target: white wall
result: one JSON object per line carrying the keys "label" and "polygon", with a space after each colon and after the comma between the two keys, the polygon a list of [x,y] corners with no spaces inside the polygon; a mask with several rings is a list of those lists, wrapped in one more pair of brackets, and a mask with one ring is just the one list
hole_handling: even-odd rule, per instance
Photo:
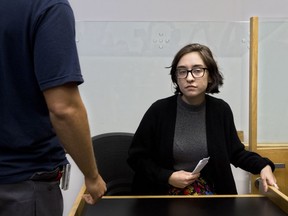
{"label": "white wall", "polygon": [[[222,0],[214,1],[204,0],[200,1],[186,0],[169,1],[165,0],[147,0],[143,1],[127,0],[107,0],[103,1],[97,0],[69,0],[74,11],[76,20],[93,21],[249,21],[250,16],[269,17],[283,17],[287,16],[288,0],[236,0],[238,1]],[[81,93],[87,106],[88,114],[90,121],[92,135],[106,131],[106,127],[105,122],[100,121],[96,113],[103,112],[102,103],[109,103],[109,101],[103,101],[95,103],[95,97],[107,97],[105,93],[97,95],[90,91],[89,86],[93,85],[97,85],[97,79],[91,80],[89,76],[84,74],[85,83],[81,87]],[[63,193],[64,199],[64,215],[68,215],[74,201],[83,182],[83,177],[75,164],[71,160],[72,166],[71,182],[69,190]],[[241,118],[241,116],[248,116],[247,103],[238,108],[237,105],[239,101],[232,102],[232,110],[236,109],[236,123],[238,128],[247,131],[247,120]],[[237,182],[238,192],[245,193],[249,191],[249,187],[247,186],[248,176],[246,173],[238,169],[232,168]],[[241,101],[247,101],[248,90],[248,73],[243,75],[243,81],[240,86],[243,90],[240,95],[242,97]],[[115,126],[112,130],[117,130],[122,121],[125,121],[126,112],[120,119],[109,119],[109,124]],[[84,72],[89,63],[88,59],[82,58],[82,68]],[[160,94],[166,95],[168,91],[171,95],[171,87],[167,85],[167,89]],[[133,132],[133,128],[123,125],[123,131],[129,131]],[[234,96],[224,91],[223,96],[225,99]],[[170,59],[162,59],[162,65],[166,66]],[[151,95],[151,101],[158,98],[158,95]],[[140,117],[135,118],[133,124],[136,125]],[[219,63],[223,63],[228,60],[221,58]],[[142,114],[148,107],[141,107]],[[101,113],[102,116],[111,115],[111,113]],[[122,79],[123,85],[130,85],[126,83]],[[117,105],[121,110],[121,103]],[[229,67],[224,69],[229,71]],[[229,77],[233,80],[233,75]],[[122,111],[126,111],[123,107]],[[247,68],[247,65],[242,66]],[[113,98],[113,95],[108,96]]]}
{"label": "white wall", "polygon": [[287,17],[287,8],[288,4],[287,0],[232,0],[219,0],[215,1],[209,0],[148,0],[144,1],[134,0],[82,0],[69,0],[74,10],[76,19],[78,20],[109,21],[189,21],[247,21],[251,16],[272,17]]}

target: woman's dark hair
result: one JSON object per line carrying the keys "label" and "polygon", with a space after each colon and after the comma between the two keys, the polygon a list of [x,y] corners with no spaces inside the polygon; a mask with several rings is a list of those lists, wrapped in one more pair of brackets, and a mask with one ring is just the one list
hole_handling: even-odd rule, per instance
{"label": "woman's dark hair", "polygon": [[201,58],[208,69],[210,78],[211,80],[211,84],[209,81],[206,91],[206,93],[219,93],[219,87],[223,85],[223,77],[221,73],[218,69],[217,63],[216,62],[213,57],[213,55],[211,51],[207,46],[196,43],[192,44],[189,44],[180,49],[173,59],[172,64],[169,68],[171,68],[170,73],[172,81],[175,85],[175,94],[181,93],[180,89],[177,82],[176,71],[176,70],[178,63],[183,56],[189,53],[194,52],[198,52]]}

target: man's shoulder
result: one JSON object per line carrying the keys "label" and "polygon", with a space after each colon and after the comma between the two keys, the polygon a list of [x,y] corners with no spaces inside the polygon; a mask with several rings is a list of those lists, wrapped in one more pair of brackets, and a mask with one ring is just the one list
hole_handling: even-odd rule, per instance
{"label": "man's shoulder", "polygon": [[33,9],[42,15],[41,13],[45,12],[45,11],[50,9],[52,7],[56,6],[65,5],[65,8],[67,5],[70,9],[71,8],[69,3],[68,0],[40,0],[36,1],[32,1],[34,5]]}

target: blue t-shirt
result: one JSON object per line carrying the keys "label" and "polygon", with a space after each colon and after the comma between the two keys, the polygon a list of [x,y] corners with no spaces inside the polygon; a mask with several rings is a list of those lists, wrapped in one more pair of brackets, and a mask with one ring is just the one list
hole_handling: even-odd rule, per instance
{"label": "blue t-shirt", "polygon": [[0,184],[11,183],[22,181],[29,179],[32,174],[38,171],[48,171],[53,169],[60,165],[67,163],[65,152],[58,139],[54,131],[50,121],[49,114],[42,91],[52,87],[59,86],[69,82],[75,82],[79,84],[83,82],[79,62],[75,40],[75,22],[73,12],[67,0],[0,0],[0,7],[0,127]]}

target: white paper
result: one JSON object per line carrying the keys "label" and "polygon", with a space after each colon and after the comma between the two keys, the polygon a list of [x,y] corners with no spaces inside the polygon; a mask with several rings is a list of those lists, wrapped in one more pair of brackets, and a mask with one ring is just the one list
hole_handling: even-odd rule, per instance
{"label": "white paper", "polygon": [[205,166],[208,162],[210,157],[206,157],[208,158],[204,158],[198,162],[197,166],[195,168],[192,172],[192,174],[200,173],[200,172]]}

